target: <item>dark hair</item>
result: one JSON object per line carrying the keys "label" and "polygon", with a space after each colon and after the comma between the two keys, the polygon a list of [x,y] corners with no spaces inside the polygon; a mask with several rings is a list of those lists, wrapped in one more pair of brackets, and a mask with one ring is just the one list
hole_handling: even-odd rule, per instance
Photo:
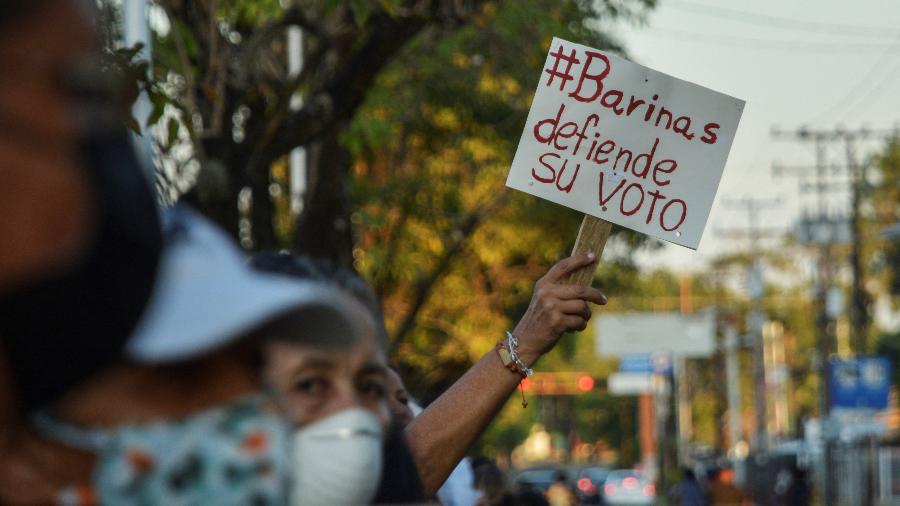
{"label": "dark hair", "polygon": [[249,260],[249,265],[259,271],[289,276],[294,278],[315,281],[335,286],[348,293],[367,308],[375,319],[383,339],[387,340],[387,333],[384,327],[384,319],[378,302],[373,292],[367,283],[358,272],[337,265],[330,261],[295,255],[286,251],[276,251],[270,250],[255,254]]}
{"label": "dark hair", "polygon": [[492,460],[481,464],[473,470],[475,488],[482,491],[484,499],[491,505],[497,505],[507,503],[509,492],[504,474]]}

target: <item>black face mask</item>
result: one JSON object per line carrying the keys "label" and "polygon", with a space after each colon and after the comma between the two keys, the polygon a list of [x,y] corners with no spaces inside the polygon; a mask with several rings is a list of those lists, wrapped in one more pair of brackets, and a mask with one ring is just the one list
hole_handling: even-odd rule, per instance
{"label": "black face mask", "polygon": [[151,293],[162,243],[158,212],[153,193],[135,155],[124,128],[109,128],[95,125],[87,128],[80,142],[82,164],[95,198],[95,226],[85,254],[75,264],[47,278],[4,295],[0,300],[0,335],[23,407],[28,411],[52,401],[70,388],[79,384],[118,358],[125,341],[136,324]]}

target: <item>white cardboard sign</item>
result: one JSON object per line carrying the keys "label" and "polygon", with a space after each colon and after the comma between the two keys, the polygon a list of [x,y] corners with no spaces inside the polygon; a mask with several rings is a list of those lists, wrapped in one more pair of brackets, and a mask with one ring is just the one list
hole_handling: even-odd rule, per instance
{"label": "white cardboard sign", "polygon": [[744,106],[743,101],[582,45],[554,37],[507,181],[507,186],[679,245],[696,249],[700,241]]}

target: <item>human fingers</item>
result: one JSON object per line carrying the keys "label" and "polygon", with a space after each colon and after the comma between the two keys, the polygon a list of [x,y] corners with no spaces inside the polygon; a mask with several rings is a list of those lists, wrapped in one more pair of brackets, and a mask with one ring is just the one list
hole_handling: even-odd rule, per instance
{"label": "human fingers", "polygon": [[603,305],[607,303],[607,297],[599,290],[593,287],[576,285],[550,285],[542,289],[554,297],[564,300],[579,299],[596,303],[596,304]]}
{"label": "human fingers", "polygon": [[586,329],[587,325],[587,319],[583,318],[579,316],[572,315],[568,315],[561,320],[565,328],[561,331],[582,331]]}
{"label": "human fingers", "polygon": [[541,280],[550,283],[557,283],[573,272],[583,267],[590,265],[596,261],[596,255],[591,252],[585,254],[575,255],[564,259],[556,263]]}
{"label": "human fingers", "polygon": [[557,308],[560,312],[566,315],[573,315],[582,317],[586,320],[590,319],[591,312],[590,309],[585,301],[578,299],[559,301]]}

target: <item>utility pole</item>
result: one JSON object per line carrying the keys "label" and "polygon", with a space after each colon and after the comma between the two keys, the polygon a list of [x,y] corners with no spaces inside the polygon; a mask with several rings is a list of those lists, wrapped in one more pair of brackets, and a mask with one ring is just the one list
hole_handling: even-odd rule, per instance
{"label": "utility pole", "polygon": [[[773,167],[775,174],[788,170],[804,173],[810,170],[815,170],[818,182],[812,187],[816,194],[818,215],[815,222],[820,227],[831,220],[826,220],[828,211],[824,201],[825,193],[833,189],[845,189],[849,186],[850,194],[849,241],[851,250],[850,257],[852,276],[850,316],[853,349],[857,355],[864,355],[868,349],[867,336],[870,323],[868,294],[865,290],[865,280],[862,255],[863,244],[860,209],[866,178],[867,163],[860,164],[856,159],[856,145],[857,141],[898,136],[898,129],[865,129],[849,130],[842,128],[827,130],[812,130],[801,128],[794,131],[783,132],[773,129],[772,138],[815,143],[816,163],[814,167]],[[846,181],[835,184],[825,182],[825,150],[827,143],[843,141],[846,163],[833,167],[844,169],[850,178]],[[824,241],[820,252],[830,260],[832,249],[827,243],[835,243],[835,229],[829,230],[830,241]],[[803,190],[809,189],[804,185]],[[824,304],[824,297],[820,302]]]}
{"label": "utility pole", "polygon": [[[812,221],[808,236],[809,241],[819,245],[818,268],[815,275],[818,337],[818,368],[821,380],[821,389],[819,399],[819,409],[824,435],[824,475],[822,479],[823,506],[832,506],[838,485],[833,478],[832,459],[833,447],[830,434],[833,430],[829,421],[831,387],[828,366],[829,357],[834,351],[834,341],[832,320],[838,316],[840,307],[830,307],[828,294],[832,281],[833,262],[832,257],[834,243],[840,239],[841,222],[830,219],[824,195],[834,186],[825,181],[826,160],[825,151],[827,143],[843,141],[851,195],[850,202],[849,234],[845,240],[850,243],[851,252],[850,259],[853,276],[852,284],[851,327],[853,334],[853,349],[860,356],[867,352],[866,337],[869,323],[868,298],[864,288],[864,270],[862,264],[862,244],[860,208],[862,188],[865,180],[865,165],[857,164],[855,150],[857,140],[896,135],[897,129],[867,130],[848,130],[841,128],[830,130],[812,130],[801,128],[794,131],[783,132],[773,129],[772,136],[777,139],[814,143],[816,156],[814,169],[817,177],[815,187],[817,215]],[[825,225],[828,232],[822,237],[816,237],[815,228],[821,229]],[[797,167],[799,171],[806,172],[810,167]],[[846,188],[847,182],[838,185]]]}
{"label": "utility pole", "polygon": [[763,328],[765,317],[762,308],[762,302],[764,294],[764,283],[759,245],[762,237],[773,230],[763,230],[758,226],[760,212],[780,203],[780,199],[770,198],[742,198],[742,199],[722,201],[726,206],[739,207],[746,211],[748,221],[746,230],[736,231],[747,237],[750,244],[751,263],[747,273],[747,286],[751,301],[751,307],[747,318],[749,334],[753,341],[753,364],[755,421],[756,429],[753,448],[758,453],[766,453],[768,445],[767,423],[768,425],[766,392],[767,388],[763,336]]}
{"label": "utility pole", "polygon": [[738,354],[739,350],[739,344],[737,330],[732,323],[728,322],[724,329],[726,361],[726,381],[729,417],[729,449],[733,451],[743,439],[740,381],[740,370]]}
{"label": "utility pole", "polygon": [[865,289],[864,269],[862,263],[862,242],[860,208],[861,195],[865,178],[866,165],[857,165],[855,153],[855,136],[851,135],[844,136],[847,166],[851,176],[851,215],[850,219],[851,239],[851,247],[850,260],[852,268],[853,281],[850,312],[851,332],[853,347],[857,355],[865,355],[868,350],[867,338],[870,318],[868,307],[869,303],[869,297]]}
{"label": "utility pole", "polygon": [[[815,285],[816,327],[818,331],[816,364],[820,378],[819,409],[822,431],[825,436],[823,441],[824,449],[822,491],[823,506],[832,506],[836,490],[832,477],[832,447],[828,433],[830,429],[828,422],[830,407],[830,377],[828,373],[828,360],[834,349],[827,306],[827,292],[831,282],[831,251],[835,236],[835,231],[830,225],[825,195],[829,188],[825,181],[826,169],[825,142],[835,138],[835,132],[811,132],[805,129],[794,132],[772,132],[773,137],[812,142],[815,148],[815,166],[816,180],[814,187],[816,198],[816,215],[812,222],[817,226],[812,227],[808,235],[812,242],[819,242],[819,251],[815,276]],[[826,237],[817,237],[815,228],[821,228],[821,224],[829,224]]]}

